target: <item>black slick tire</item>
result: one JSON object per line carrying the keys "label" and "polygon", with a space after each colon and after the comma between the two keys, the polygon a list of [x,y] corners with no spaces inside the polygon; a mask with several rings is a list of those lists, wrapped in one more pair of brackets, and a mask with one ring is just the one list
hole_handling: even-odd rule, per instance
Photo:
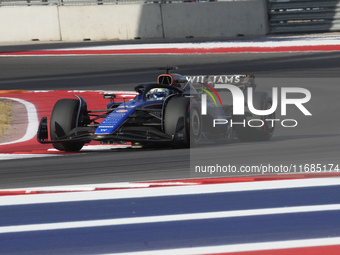
{"label": "black slick tire", "polygon": [[191,100],[190,98],[182,97],[171,99],[166,106],[164,117],[164,129],[165,133],[173,137],[172,145],[175,147],[188,147],[198,145],[201,134],[201,117],[198,105],[195,100]]}
{"label": "black slick tire", "polygon": [[[52,111],[50,125],[50,134],[51,140],[57,140],[66,135],[73,129],[77,126],[77,118],[79,106],[79,100],[75,99],[62,99],[57,101]],[[53,143],[54,148],[61,151],[72,152],[80,151],[84,144],[84,142],[67,142],[63,143]]]}

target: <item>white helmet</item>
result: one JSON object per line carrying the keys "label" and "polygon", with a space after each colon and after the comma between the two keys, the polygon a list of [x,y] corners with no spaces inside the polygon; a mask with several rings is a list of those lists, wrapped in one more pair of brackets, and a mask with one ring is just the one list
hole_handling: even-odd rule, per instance
{"label": "white helmet", "polygon": [[153,88],[155,89],[151,89],[146,95],[147,99],[152,100],[161,100],[168,96],[169,94],[169,90],[165,88]]}

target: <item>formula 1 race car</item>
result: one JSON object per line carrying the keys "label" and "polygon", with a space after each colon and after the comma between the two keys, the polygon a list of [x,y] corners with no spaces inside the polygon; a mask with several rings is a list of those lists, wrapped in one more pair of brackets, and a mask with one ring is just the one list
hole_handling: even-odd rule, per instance
{"label": "formula 1 race car", "polygon": [[[41,119],[37,135],[38,143],[51,143],[57,149],[63,151],[80,151],[86,142],[99,141],[104,144],[121,143],[131,142],[132,145],[146,146],[160,144],[169,145],[173,147],[189,147],[203,143],[226,142],[230,140],[234,133],[240,141],[264,141],[270,139],[274,131],[274,123],[265,119],[275,119],[275,112],[265,116],[256,116],[250,112],[246,106],[243,114],[233,115],[232,90],[220,86],[228,84],[233,86],[243,93],[243,100],[247,95],[247,88],[256,88],[253,75],[217,75],[185,76],[175,73],[169,73],[173,68],[166,68],[166,73],[158,76],[157,83],[140,84],[135,87],[137,94],[132,100],[127,101],[112,94],[104,94],[104,98],[110,100],[105,109],[101,110],[87,110],[87,104],[83,98],[77,95],[75,99],[62,99],[56,102],[51,114],[49,129],[46,116]],[[272,100],[267,93],[254,91],[253,96],[253,106],[257,109],[271,109]],[[263,125],[247,125],[251,119],[256,119]],[[51,136],[48,141],[48,132]]]}

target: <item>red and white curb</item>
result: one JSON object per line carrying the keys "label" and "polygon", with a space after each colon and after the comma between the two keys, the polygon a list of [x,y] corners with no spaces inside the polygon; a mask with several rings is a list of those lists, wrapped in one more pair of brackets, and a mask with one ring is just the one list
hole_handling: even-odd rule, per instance
{"label": "red and white curb", "polygon": [[214,255],[226,255],[230,254],[241,255],[313,255],[320,255],[324,254],[331,255],[338,255],[340,248],[340,237],[336,237],[334,238],[324,238],[308,239],[285,241],[265,242],[229,245],[211,246],[188,248],[174,249],[151,251],[133,252],[104,254],[107,255],[157,255],[161,254],[164,255]]}
{"label": "red and white curb", "polygon": [[291,52],[325,52],[340,51],[340,35],[324,35],[322,36],[297,36],[275,37],[270,37],[251,39],[234,40],[211,42],[183,43],[146,43],[134,44],[80,47],[57,49],[34,50],[30,51],[4,52],[0,53],[0,56],[53,56],[76,55],[115,55],[138,54],[213,54],[236,53],[268,53]]}
{"label": "red and white curb", "polygon": [[[176,195],[185,195],[187,191],[181,191],[181,188],[191,186],[196,187],[194,192],[196,192],[204,187],[216,187],[213,185],[228,185],[228,192],[237,191],[274,189],[298,187],[315,187],[329,185],[335,185],[340,184],[340,173],[318,173],[310,174],[296,174],[274,175],[242,176],[231,177],[203,178],[191,179],[171,180],[136,182],[103,183],[99,184],[75,185],[41,187],[6,189],[0,190],[0,196],[11,196],[23,195],[63,193],[76,193],[78,194],[91,192],[95,193],[105,191],[114,191],[118,192],[124,190],[131,190],[135,197],[136,188],[143,198],[144,193],[142,190],[147,189],[158,190],[153,194],[157,197],[160,193],[158,188],[172,187],[174,188],[178,187]],[[222,192],[213,188],[207,193]],[[166,195],[163,190],[161,194]],[[276,184],[273,187],[270,183]],[[174,195],[170,193],[168,195]]]}
{"label": "red and white curb", "polygon": [[14,101],[18,102],[24,105],[26,109],[28,118],[27,120],[28,124],[27,130],[25,136],[17,140],[9,142],[4,143],[0,143],[0,147],[2,145],[16,144],[15,143],[25,142],[34,138],[36,134],[38,125],[39,125],[38,117],[36,108],[35,108],[34,104],[22,99],[9,97],[0,97],[0,101],[2,99]]}

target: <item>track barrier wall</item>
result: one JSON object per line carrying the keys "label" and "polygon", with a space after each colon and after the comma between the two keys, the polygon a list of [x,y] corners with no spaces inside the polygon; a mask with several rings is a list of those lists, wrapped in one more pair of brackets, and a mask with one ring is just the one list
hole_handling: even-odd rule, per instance
{"label": "track barrier wall", "polygon": [[165,38],[202,37],[209,37],[216,38],[243,36],[259,36],[264,35],[268,32],[267,15],[267,8],[266,1],[258,0],[247,0],[245,1],[235,1],[221,2],[174,4],[165,4],[161,5],[164,32]]}
{"label": "track barrier wall", "polygon": [[0,7],[0,41],[30,41],[35,40],[46,41],[119,40],[127,40],[139,38],[146,39],[165,39],[194,37],[199,38],[223,38],[239,36],[260,36],[268,33],[267,0],[244,0],[240,1],[226,1],[220,2],[157,4],[106,5],[84,6],[28,6]]}
{"label": "track barrier wall", "polygon": [[62,39],[66,41],[73,40],[84,40],[88,39],[93,40],[113,40],[111,39],[127,40],[137,38],[162,38],[162,23],[160,10],[160,6],[157,4],[134,4],[130,5],[82,6],[69,6],[59,7],[60,27]]}
{"label": "track barrier wall", "polygon": [[25,7],[0,7],[0,41],[26,41],[35,40],[46,41],[61,40],[59,21],[58,14],[58,6],[29,6]]}

